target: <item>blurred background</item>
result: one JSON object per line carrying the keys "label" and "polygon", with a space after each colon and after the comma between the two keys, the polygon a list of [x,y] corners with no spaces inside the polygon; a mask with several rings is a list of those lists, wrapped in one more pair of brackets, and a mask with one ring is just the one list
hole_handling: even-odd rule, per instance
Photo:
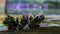
{"label": "blurred background", "polygon": [[0,14],[4,14],[5,6],[5,0],[0,0]]}
{"label": "blurred background", "polygon": [[60,9],[59,11],[60,7],[60,0],[0,0],[0,14],[6,14],[4,13],[13,14],[22,14],[23,12],[27,12],[28,14],[30,13],[34,14],[32,13],[41,13],[45,15],[59,15],[60,13]]}

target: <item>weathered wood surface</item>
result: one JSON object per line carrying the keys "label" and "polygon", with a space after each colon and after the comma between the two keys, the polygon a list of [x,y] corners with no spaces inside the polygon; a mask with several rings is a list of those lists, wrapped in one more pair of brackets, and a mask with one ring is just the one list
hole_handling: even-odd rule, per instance
{"label": "weathered wood surface", "polygon": [[10,32],[0,32],[0,34],[60,34],[60,27],[42,27],[38,30],[30,31],[22,31]]}

